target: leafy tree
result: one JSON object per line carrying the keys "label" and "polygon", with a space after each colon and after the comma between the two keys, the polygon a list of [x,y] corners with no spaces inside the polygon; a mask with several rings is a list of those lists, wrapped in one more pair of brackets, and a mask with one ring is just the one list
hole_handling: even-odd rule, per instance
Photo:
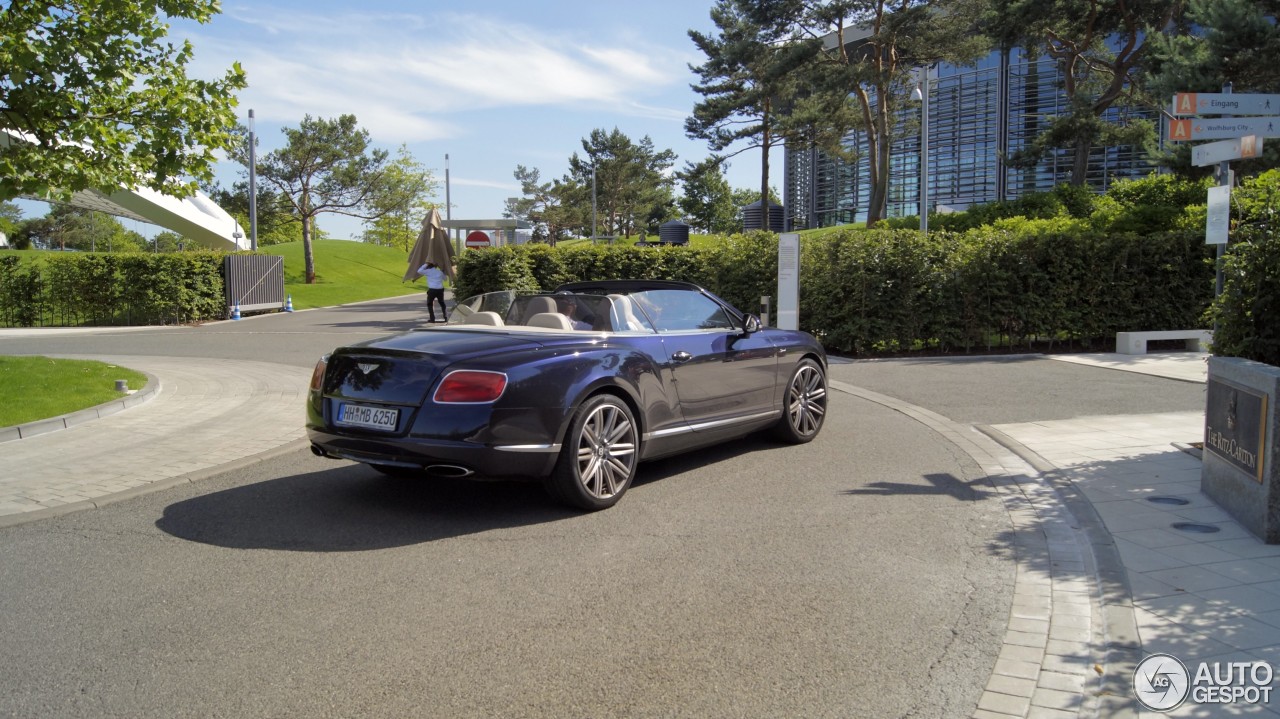
{"label": "leafy tree", "polygon": [[735,204],[733,191],[721,171],[721,163],[712,157],[699,163],[686,162],[685,168],[675,176],[682,182],[683,194],[677,203],[685,218],[694,228],[711,234],[730,234],[741,229],[739,207]]}
{"label": "leafy tree", "polygon": [[0,233],[7,235],[13,235],[17,229],[22,219],[22,211],[16,204],[9,202],[0,202]]}
{"label": "leafy tree", "polygon": [[[899,118],[917,78],[918,69],[941,62],[964,66],[989,51],[988,38],[974,31],[982,4],[977,0],[829,0],[822,2],[796,1],[788,4],[800,18],[795,27],[795,42],[806,41],[814,48],[805,71],[805,90],[787,116],[791,132],[808,139],[832,156],[865,159],[870,187],[866,223],[873,226],[886,216],[891,173],[890,153],[899,129]],[[860,132],[864,148],[845,147],[845,138],[852,129]],[[826,43],[814,43],[822,38],[830,38]]]}
{"label": "leafy tree", "polygon": [[396,158],[388,165],[382,190],[370,200],[369,204],[378,215],[367,223],[363,239],[367,243],[399,248],[408,253],[421,232],[421,222],[436,205],[431,199],[439,187],[430,170],[414,159],[407,146],[403,145],[398,149]]}
{"label": "leafy tree", "polygon": [[[293,205],[286,196],[266,183],[258,183],[257,188],[256,216],[257,222],[257,238],[259,247],[301,241],[301,222],[293,213]],[[235,182],[229,191],[214,183],[201,188],[209,197],[238,221],[242,228],[250,228],[250,216],[248,198],[249,192],[247,179]]]}
{"label": "leafy tree", "polygon": [[[743,208],[759,201],[759,191],[751,188],[735,188],[732,192],[732,197],[735,208],[740,213]],[[769,192],[770,203],[776,205],[782,205],[779,194],[775,187],[770,187]]]}
{"label": "leafy tree", "polygon": [[137,251],[144,246],[145,240],[141,235],[125,228],[116,218],[106,214],[64,204],[52,205],[46,216],[22,221],[16,231],[23,246],[50,249],[107,252],[122,252]]}
{"label": "leafy tree", "polygon": [[[1280,55],[1280,3],[1275,0],[1188,0],[1181,22],[1170,32],[1154,35],[1148,39],[1149,50],[1146,65],[1145,88],[1159,106],[1165,106],[1175,92],[1220,92],[1224,83],[1231,83],[1234,93],[1280,93],[1280,64],[1275,61]],[[1237,163],[1232,167],[1242,176],[1250,176],[1280,165],[1280,147],[1264,142],[1264,157]],[[1175,147],[1166,161],[1181,174],[1194,177],[1211,173],[1214,168],[1194,168],[1190,166],[1190,146],[1185,143],[1169,143]]]}
{"label": "leafy tree", "polygon": [[342,214],[368,220],[380,217],[389,210],[376,206],[377,201],[385,197],[390,185],[387,166],[388,152],[369,148],[369,132],[358,128],[355,115],[345,114],[334,120],[314,119],[308,114],[297,129],[283,128],[288,144],[260,159],[258,175],[281,191],[292,205],[294,214],[302,222],[306,284],[315,284],[315,268],[312,242],[315,217],[324,213]]}
{"label": "leafy tree", "polygon": [[1010,165],[1033,166],[1044,154],[1055,148],[1070,149],[1072,158],[1071,185],[1084,185],[1091,151],[1094,146],[1149,146],[1155,141],[1155,126],[1149,121],[1131,118],[1112,123],[1103,115],[1120,101],[1136,106],[1140,103],[1138,82],[1149,49],[1166,29],[1176,26],[1186,0],[1129,0],[1125,2],[1105,2],[1101,0],[1058,0],[1050,4],[1037,0],[1000,0],[989,17],[990,32],[1002,37],[1018,39],[1032,57],[1043,54],[1056,61],[1067,101],[1066,113],[1052,117],[1028,147],[1010,159]]}
{"label": "leafy tree", "polygon": [[760,199],[768,205],[769,155],[773,147],[782,142],[776,120],[795,95],[796,87],[792,73],[805,58],[816,51],[821,41],[800,41],[791,33],[801,3],[773,0],[718,0],[709,13],[719,32],[714,36],[691,30],[688,35],[707,58],[703,64],[689,68],[699,76],[700,82],[691,87],[703,97],[685,123],[686,134],[691,138],[706,140],[712,151],[718,153],[738,144],[740,148],[722,157],[727,158],[758,147],[761,153]]}
{"label": "leafy tree", "polygon": [[570,173],[556,188],[563,204],[567,199],[579,208],[577,214],[590,221],[592,180],[594,170],[597,215],[606,235],[622,235],[627,237],[639,230],[651,226],[654,215],[665,215],[673,202],[671,191],[672,180],[665,173],[675,162],[675,153],[670,150],[657,151],[648,135],[636,143],[615,127],[611,133],[597,128],[582,143],[586,158],[580,157],[576,152],[569,160]]}
{"label": "leafy tree", "polygon": [[196,183],[187,179],[210,180],[218,149],[228,149],[233,141],[235,93],[245,87],[245,77],[237,63],[219,80],[202,81],[186,75],[194,50],[188,41],[179,45],[166,41],[167,18],[186,18],[205,24],[219,12],[218,0],[18,0],[0,4],[0,126],[24,134],[31,142],[0,143],[0,200],[27,194],[65,200],[77,190],[145,186],[169,195],[184,196],[195,190]]}
{"label": "leafy tree", "polygon": [[512,176],[520,183],[522,196],[509,198],[505,201],[503,217],[528,221],[534,225],[533,239],[554,245],[569,228],[564,222],[564,213],[559,211],[561,203],[554,181],[542,183],[539,169],[518,165]]}
{"label": "leafy tree", "polygon": [[592,189],[589,175],[584,181],[568,175],[551,183],[550,194],[554,202],[547,205],[543,212],[544,220],[547,224],[549,235],[558,241],[559,236],[549,234],[552,227],[563,228],[563,233],[575,233],[579,236],[589,236],[592,231]]}
{"label": "leafy tree", "polygon": [[169,253],[185,251],[188,246],[183,237],[173,232],[167,231],[163,231],[156,234],[151,240],[149,249],[154,252]]}

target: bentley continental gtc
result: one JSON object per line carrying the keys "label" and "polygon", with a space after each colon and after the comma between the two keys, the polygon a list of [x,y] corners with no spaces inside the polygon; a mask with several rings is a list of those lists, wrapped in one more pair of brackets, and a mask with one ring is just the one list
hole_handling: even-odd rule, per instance
{"label": "bentley continental gtc", "polygon": [[640,462],[720,443],[766,429],[787,443],[807,443],[820,433],[827,409],[827,358],[821,345],[808,333],[764,327],[755,315],[743,313],[698,285],[672,281],[618,280],[571,283],[544,294],[488,293],[456,305],[449,322],[336,349],[317,362],[310,387],[306,425],[314,454],[364,463],[389,476],[520,477],[540,479],[554,498],[587,511],[616,504],[631,484]]}

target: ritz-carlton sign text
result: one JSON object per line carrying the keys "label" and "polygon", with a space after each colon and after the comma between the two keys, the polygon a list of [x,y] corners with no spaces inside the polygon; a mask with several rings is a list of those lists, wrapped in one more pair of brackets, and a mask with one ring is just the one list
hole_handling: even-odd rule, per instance
{"label": "ritz-carlton sign text", "polygon": [[1224,380],[1210,379],[1207,385],[1207,402],[1205,436],[1205,450],[1213,453],[1259,482],[1263,481],[1263,465],[1262,448],[1265,444],[1267,397]]}

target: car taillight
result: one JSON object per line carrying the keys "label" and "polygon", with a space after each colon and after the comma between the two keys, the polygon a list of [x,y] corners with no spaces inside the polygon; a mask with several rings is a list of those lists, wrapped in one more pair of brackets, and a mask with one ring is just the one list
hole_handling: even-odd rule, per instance
{"label": "car taillight", "polygon": [[317,363],[314,368],[310,383],[310,389],[313,391],[320,391],[322,388],[323,380],[327,367],[328,355],[324,355]]}
{"label": "car taillight", "polygon": [[508,378],[504,373],[473,370],[457,370],[446,375],[435,392],[433,400],[438,403],[486,403],[495,401],[503,394]]}

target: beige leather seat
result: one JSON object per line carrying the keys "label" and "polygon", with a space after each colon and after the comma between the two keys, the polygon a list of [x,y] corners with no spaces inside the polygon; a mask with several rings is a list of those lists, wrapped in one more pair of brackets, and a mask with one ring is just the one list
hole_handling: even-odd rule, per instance
{"label": "beige leather seat", "polygon": [[574,329],[568,317],[558,312],[546,312],[533,315],[527,323],[528,326],[535,327],[543,327],[568,331],[573,331]]}
{"label": "beige leather seat", "polygon": [[537,296],[529,299],[519,324],[529,325],[533,317],[539,314],[548,313],[558,313],[558,308],[554,299],[548,296]]}
{"label": "beige leather seat", "polygon": [[614,331],[652,331],[636,314],[630,298],[623,295],[612,294],[607,296],[610,301],[610,317]]}
{"label": "beige leather seat", "polygon": [[502,326],[505,325],[501,318],[496,312],[488,311],[482,311],[473,313],[463,320],[462,324],[475,325]]}

